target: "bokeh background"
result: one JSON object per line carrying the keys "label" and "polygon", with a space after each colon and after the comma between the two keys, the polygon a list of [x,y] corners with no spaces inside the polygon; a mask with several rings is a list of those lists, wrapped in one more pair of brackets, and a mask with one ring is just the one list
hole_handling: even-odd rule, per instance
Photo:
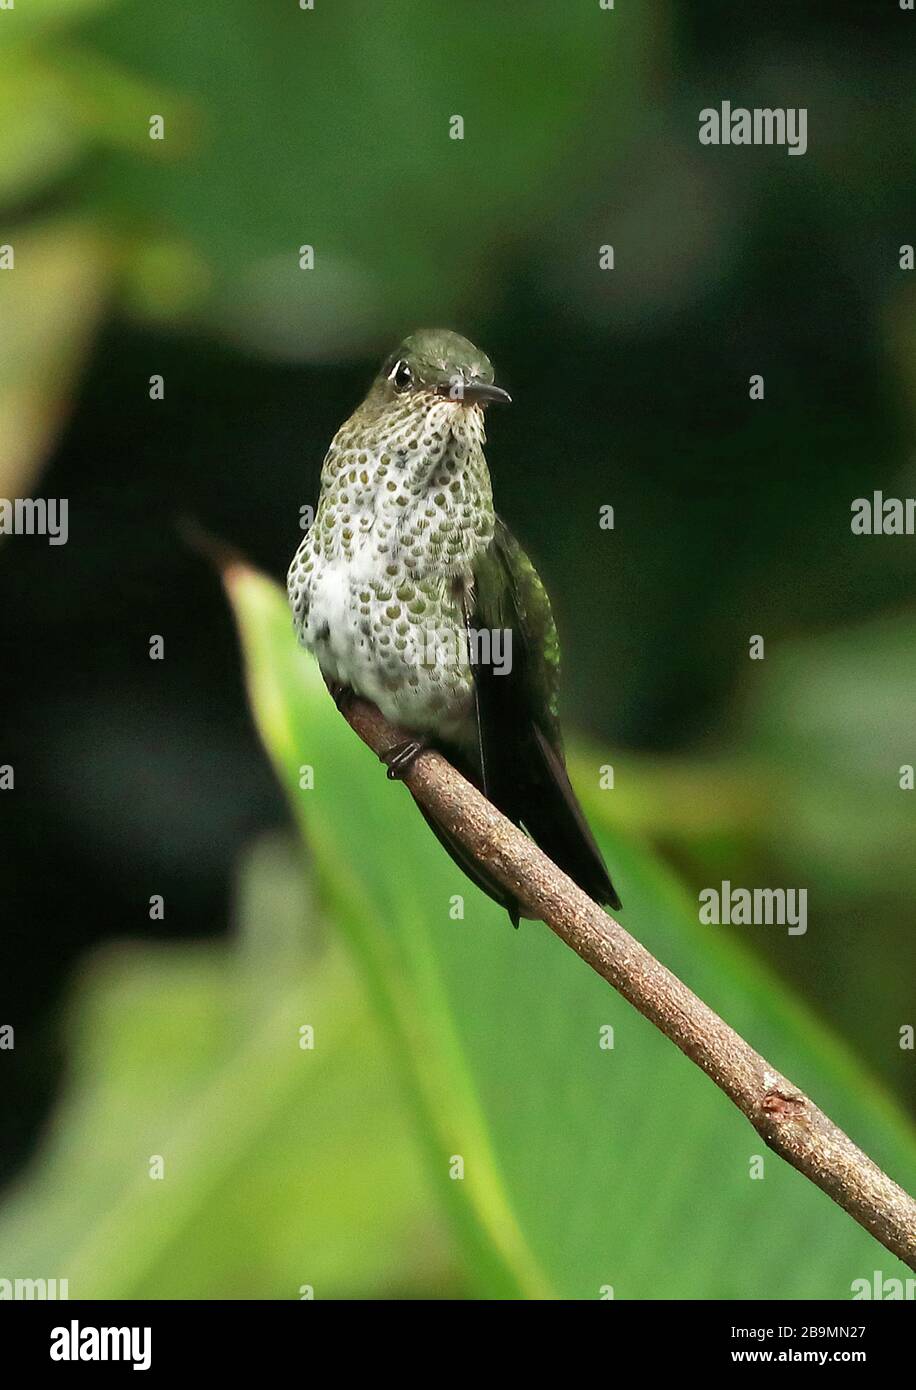
{"label": "bokeh background", "polygon": [[[848,1296],[848,1272],[895,1265],[791,1174],[748,1182],[754,1140],[704,1094],[676,1123],[671,1099],[703,1080],[644,1033],[601,1075],[596,1042],[565,1037],[570,1014],[636,1027],[530,927],[511,935],[468,886],[465,928],[448,921],[449,866],[410,829],[409,810],[344,741],[298,666],[279,693],[351,790],[300,807],[274,774],[249,709],[234,617],[212,569],[181,537],[190,517],[282,579],[329,440],[392,345],[418,324],[452,326],[485,348],[516,404],[491,416],[489,458],[499,510],[536,560],[553,597],[565,652],[564,709],[575,776],[624,883],[625,923],[735,1021],[786,1070],[794,1049],[860,1139],[912,1183],[912,1055],[898,1041],[913,1014],[914,800],[898,770],[916,759],[916,541],[851,535],[853,498],[916,493],[916,278],[899,267],[899,246],[916,239],[915,17],[890,4],[571,3],[319,0],[310,12],[287,0],[146,4],[139,0],[36,0],[0,14],[0,242],[15,246],[15,270],[0,273],[0,494],[69,498],[70,543],[18,536],[0,541],[0,761],[15,765],[16,791],[0,795],[3,924],[0,1011],[17,1036],[0,1063],[0,1275],[72,1276],[71,1295],[294,1297],[303,1283],[335,1296],[597,1295],[599,1284],[631,1297]],[[697,926],[696,892],[719,882],[808,888],[809,931]],[[697,112],[726,98],[739,105],[808,107],[808,152],[699,146]],[[273,599],[235,596],[252,660],[283,672],[294,658]],[[489,1168],[472,1198],[448,1177],[450,1096],[460,1094]],[[335,1038],[318,1089],[304,1073],[295,1034],[314,1008]],[[447,996],[450,1024],[435,1075],[406,1035],[423,1032]],[[398,857],[411,890],[410,904],[387,895],[384,864]],[[165,1183],[147,1178],[148,1155],[168,1151]],[[281,738],[262,708],[261,732],[279,764]],[[750,635],[765,636],[766,660],[748,660]],[[750,374],[764,374],[765,401],[748,399]],[[149,661],[150,635],[164,635],[165,660]],[[448,139],[451,115],[464,116],[465,140]],[[315,247],[315,270],[299,270],[301,245]],[[150,894],[164,896],[165,918],[149,920]],[[598,268],[601,245],[614,245],[614,271]],[[150,115],[164,116],[165,139],[149,139]]]}

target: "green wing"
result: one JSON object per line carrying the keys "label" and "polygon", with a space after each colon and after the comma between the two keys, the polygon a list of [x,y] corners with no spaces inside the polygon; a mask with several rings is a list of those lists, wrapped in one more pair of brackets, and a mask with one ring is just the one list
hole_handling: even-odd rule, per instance
{"label": "green wing", "polygon": [[[478,627],[511,629],[513,648],[513,671],[497,679],[510,681],[513,695],[521,696],[524,712],[535,718],[557,752],[562,756],[562,744],[559,721],[559,641],[548,595],[530,559],[502,521],[497,518],[493,541],[477,562],[474,575],[475,593],[472,614]],[[514,667],[517,656],[521,658],[521,668]]]}
{"label": "green wing", "polygon": [[570,784],[565,765],[558,714],[559,644],[548,596],[531,561],[502,522],[498,519],[492,544],[476,563],[468,618],[473,629],[504,629],[511,633],[511,668],[499,675],[493,663],[475,667],[483,784],[490,799],[513,821],[524,828],[542,849],[596,901],[619,909],[620,904],[595,841]]}

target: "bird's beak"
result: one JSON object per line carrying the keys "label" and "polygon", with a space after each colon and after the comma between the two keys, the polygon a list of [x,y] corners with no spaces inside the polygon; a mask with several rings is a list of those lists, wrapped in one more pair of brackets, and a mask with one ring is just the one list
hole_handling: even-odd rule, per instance
{"label": "bird's beak", "polygon": [[511,403],[511,396],[503,389],[493,384],[473,378],[464,383],[462,399],[467,403],[484,405],[493,402]]}

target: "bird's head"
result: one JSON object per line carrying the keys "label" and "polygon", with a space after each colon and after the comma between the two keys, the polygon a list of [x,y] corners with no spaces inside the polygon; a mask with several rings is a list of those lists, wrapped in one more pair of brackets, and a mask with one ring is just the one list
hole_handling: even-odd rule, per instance
{"label": "bird's head", "polygon": [[508,393],[493,384],[493,369],[487,357],[466,339],[448,330],[422,330],[411,334],[384,362],[365,399],[336,434],[329,456],[332,477],[344,466],[364,465],[374,457],[381,466],[373,478],[392,499],[399,497],[396,479],[388,474],[389,465],[415,490],[441,486],[453,465],[458,472],[479,461],[486,468],[480,451],[485,439],[483,407],[491,401],[509,401]]}
{"label": "bird's head", "polygon": [[442,400],[464,407],[482,407],[493,401],[508,402],[512,399],[505,390],[495,385],[493,368],[488,358],[467,339],[449,330],[433,329],[414,332],[386,359],[373,385],[372,394],[381,403],[405,402],[423,411]]}

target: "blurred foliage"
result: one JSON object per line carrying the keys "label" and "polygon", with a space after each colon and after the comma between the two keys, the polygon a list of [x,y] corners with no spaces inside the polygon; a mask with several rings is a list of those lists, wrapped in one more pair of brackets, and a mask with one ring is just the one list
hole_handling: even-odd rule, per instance
{"label": "blurred foliage", "polygon": [[[174,135],[191,148],[188,159],[113,160],[101,174],[94,194],[116,220],[134,220],[144,207],[183,237],[213,270],[213,289],[202,311],[207,321],[244,346],[289,360],[332,361],[383,346],[415,321],[451,319],[472,303],[475,314],[500,291],[494,244],[509,249],[575,176],[567,161],[568,146],[595,101],[617,131],[644,78],[645,3],[638,0],[611,49],[594,43],[596,16],[583,6],[573,9],[511,1],[498,7],[413,0],[391,7],[344,3],[304,12],[290,4],[216,0],[152,12],[140,1],[120,6],[92,31],[104,52],[160,85],[195,94],[186,117],[166,101],[164,156]],[[316,247],[315,272],[303,274],[297,266],[300,243]],[[459,110],[466,123],[465,141],[448,139],[448,121]],[[218,61],[204,67],[199,59],[219,34]]]}
{"label": "blurred foliage", "polygon": [[734,884],[795,884],[809,891],[808,934],[792,939],[770,929],[717,929],[750,938],[824,1010],[856,1020],[860,1048],[909,1094],[912,1081],[911,1054],[898,1046],[899,1028],[912,1012],[913,948],[901,919],[902,906],[916,896],[913,795],[900,789],[901,768],[913,758],[913,691],[916,687],[916,617],[904,612],[870,623],[785,644],[743,682],[731,720],[692,757],[663,757],[623,753],[615,761],[615,789],[601,792],[598,771],[605,760],[596,747],[576,752],[574,760],[588,813],[621,831],[645,836],[677,863],[694,892],[727,878]]}
{"label": "blurred foliage", "polygon": [[[325,933],[319,912],[303,892],[301,866],[285,841],[265,840],[255,845],[242,871],[236,932],[228,946],[115,947],[91,962],[72,1001],[68,1026],[72,1081],[34,1173],[10,1196],[0,1219],[0,1267],[25,1271],[60,1271],[72,1298],[297,1298],[306,1284],[322,1297],[374,1296],[402,1277],[404,1294],[455,1289],[447,1246],[385,1058],[384,1045],[337,940]],[[299,1048],[300,1026],[314,1028],[314,1050]],[[150,1179],[150,1161],[157,1154],[165,1161],[162,1181]]]}
{"label": "blurred foliage", "polygon": [[[101,6],[95,23],[57,32],[67,10],[58,4],[17,9],[5,24],[14,42],[5,62],[6,167],[0,163],[0,200],[29,196],[91,152],[96,155],[77,196],[121,243],[124,303],[157,318],[159,280],[148,247],[166,237],[173,288],[197,321],[246,347],[288,360],[329,361],[384,344],[408,322],[459,315],[470,300],[475,311],[500,292],[493,243],[509,248],[575,176],[565,155],[595,102],[617,130],[645,78],[645,4],[638,0],[610,49],[594,43],[596,14],[511,1],[470,15],[445,0],[403,0],[398,11],[348,2],[307,11],[273,0],[254,8],[243,0],[203,0],[191,8],[124,1]],[[458,96],[469,139],[451,142],[448,127]],[[315,274],[300,272],[297,249],[305,242],[317,248]],[[149,140],[148,119],[155,112],[165,121],[165,139]],[[77,21],[97,8],[87,0],[66,18]],[[481,159],[480,133],[499,132]],[[218,34],[218,61],[203,62]]]}
{"label": "blurred foliage", "polygon": [[4,326],[0,342],[0,436],[4,440],[0,459],[0,491],[4,497],[27,496],[69,406],[74,380],[101,316],[106,275],[106,247],[91,226],[73,222],[55,222],[16,238],[15,251],[18,261],[14,272],[0,276],[0,321]]}

